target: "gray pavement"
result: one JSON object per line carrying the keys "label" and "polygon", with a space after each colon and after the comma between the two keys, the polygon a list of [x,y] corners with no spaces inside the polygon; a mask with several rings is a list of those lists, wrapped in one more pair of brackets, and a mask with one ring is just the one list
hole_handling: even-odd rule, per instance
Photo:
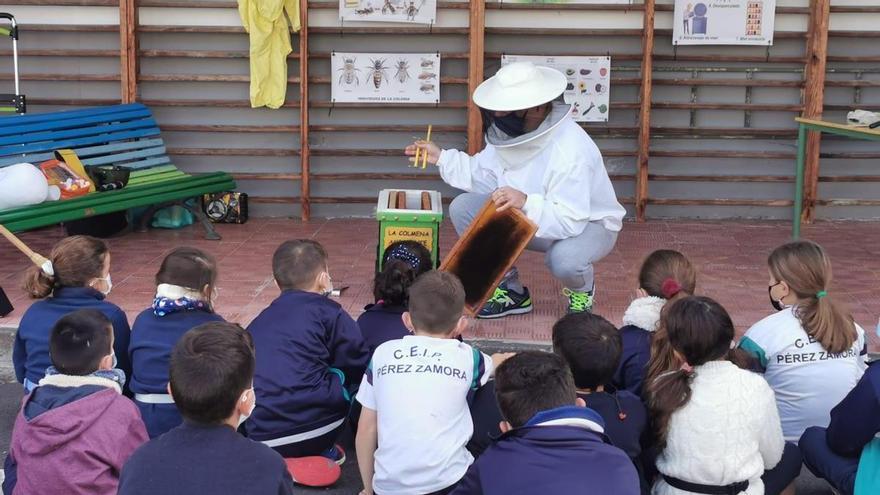
{"label": "gray pavement", "polygon": [[[17,414],[22,396],[22,386],[14,381],[14,374],[12,370],[11,349],[13,330],[0,328],[0,445],[2,449],[2,459],[5,459],[16,414]],[[339,495],[350,495],[357,494],[361,487],[352,434],[346,430],[341,442],[347,453],[347,460],[342,469],[342,477],[333,487],[320,489],[310,488],[300,488],[300,493],[315,493]],[[824,482],[814,477],[805,468],[797,481],[797,495],[828,495],[832,493]],[[500,341],[480,341],[474,343],[487,353],[518,351],[529,349],[549,349],[549,345],[515,343]]]}

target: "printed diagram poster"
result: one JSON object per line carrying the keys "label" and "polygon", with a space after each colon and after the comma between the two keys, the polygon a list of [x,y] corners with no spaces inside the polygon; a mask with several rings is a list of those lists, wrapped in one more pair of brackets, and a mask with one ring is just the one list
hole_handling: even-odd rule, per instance
{"label": "printed diagram poster", "polygon": [[554,68],[565,74],[568,82],[564,95],[565,102],[572,105],[572,113],[575,121],[582,122],[605,122],[609,121],[610,96],[611,57],[606,56],[591,57],[571,56],[558,56],[554,57],[513,55],[502,55],[502,65],[518,61],[530,61],[537,65]]}
{"label": "printed diagram poster", "polygon": [[333,52],[331,56],[331,97],[333,102],[346,103],[438,103],[440,99],[440,53],[365,53]]}
{"label": "printed diagram poster", "polygon": [[537,3],[542,4],[634,4],[641,3],[641,0],[493,0],[496,2],[508,3],[529,4]]}
{"label": "printed diagram poster", "polygon": [[675,0],[673,31],[673,45],[773,45],[773,40],[776,0]]}
{"label": "printed diagram poster", "polygon": [[339,0],[339,15],[341,21],[403,22],[407,23],[434,24],[436,20],[437,0]]}

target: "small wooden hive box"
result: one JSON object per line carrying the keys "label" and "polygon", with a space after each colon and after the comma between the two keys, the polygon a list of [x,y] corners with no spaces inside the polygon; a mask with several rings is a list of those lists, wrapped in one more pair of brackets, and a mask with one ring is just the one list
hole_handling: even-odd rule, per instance
{"label": "small wooden hive box", "polygon": [[380,192],[376,212],[376,217],[379,222],[379,239],[377,263],[377,270],[381,270],[381,261],[384,256],[385,249],[394,242],[405,240],[413,240],[421,243],[431,252],[433,264],[436,268],[439,264],[439,227],[443,217],[441,197],[440,193],[436,191],[385,189]]}

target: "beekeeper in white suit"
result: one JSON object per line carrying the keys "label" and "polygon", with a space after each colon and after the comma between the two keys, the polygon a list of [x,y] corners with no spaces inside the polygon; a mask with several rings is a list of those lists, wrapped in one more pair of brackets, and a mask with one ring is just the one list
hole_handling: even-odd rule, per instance
{"label": "beekeeper in white suit", "polygon": [[[518,208],[538,225],[538,232],[527,248],[545,253],[545,263],[553,275],[562,283],[570,312],[591,311],[595,290],[593,263],[607,255],[615,245],[625,211],[618,202],[598,148],[590,137],[571,117],[571,106],[561,102],[568,80],[559,71],[525,62],[507,64],[477,88],[472,99],[482,110],[487,144],[484,150],[473,156],[454,149],[442,150],[433,143],[418,141],[406,148],[406,155],[414,156],[417,148],[427,153],[428,161],[439,166],[441,177],[446,183],[465,192],[454,199],[450,206],[450,217],[459,235],[463,232],[490,197],[499,209]],[[478,315],[483,319],[531,312],[532,303],[528,289],[521,284],[515,267],[507,275]]]}

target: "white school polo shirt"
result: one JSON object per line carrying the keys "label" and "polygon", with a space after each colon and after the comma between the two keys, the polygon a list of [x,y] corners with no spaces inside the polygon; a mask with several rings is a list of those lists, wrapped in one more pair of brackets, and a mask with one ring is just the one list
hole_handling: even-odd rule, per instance
{"label": "white school polo shirt", "polygon": [[459,481],[474,459],[465,447],[473,432],[473,425],[467,402],[468,392],[485,384],[493,373],[492,361],[487,355],[458,340],[418,336],[406,336],[382,344],[376,349],[356,398],[364,407],[377,411],[378,435],[378,448],[375,453],[373,490],[383,495],[409,495],[439,491]]}
{"label": "white school polo shirt", "polygon": [[856,324],[858,336],[851,348],[839,354],[830,353],[804,331],[795,313],[797,307],[790,307],[764,318],[749,329],[738,345],[757,357],[765,371],[764,376],[775,393],[785,441],[797,441],[806,428],[813,426],[827,427],[830,421],[830,410],[840,402],[855,385],[865,370],[866,343],[864,330]]}

